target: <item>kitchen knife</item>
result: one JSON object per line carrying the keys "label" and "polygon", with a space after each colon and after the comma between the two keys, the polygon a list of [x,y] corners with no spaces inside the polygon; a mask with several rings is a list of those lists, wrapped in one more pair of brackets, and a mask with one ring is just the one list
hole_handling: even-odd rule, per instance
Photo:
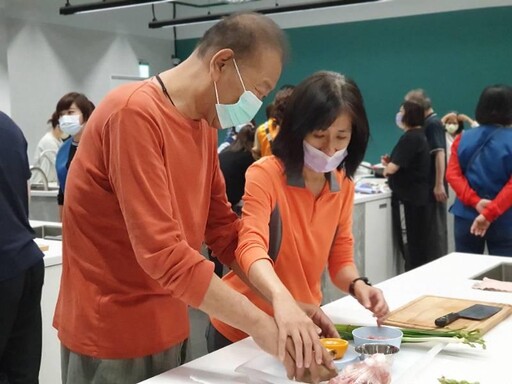
{"label": "kitchen knife", "polygon": [[454,321],[460,318],[464,318],[474,320],[481,320],[486,319],[492,316],[498,312],[502,309],[501,307],[485,305],[481,304],[476,304],[463,310],[456,312],[449,313],[434,320],[437,327],[443,327],[448,325]]}

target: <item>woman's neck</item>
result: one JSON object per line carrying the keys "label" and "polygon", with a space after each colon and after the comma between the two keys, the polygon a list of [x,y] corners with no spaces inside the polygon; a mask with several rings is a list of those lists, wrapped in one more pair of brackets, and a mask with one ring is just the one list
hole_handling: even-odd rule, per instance
{"label": "woman's neck", "polygon": [[324,186],[327,181],[324,173],[316,172],[305,166],[304,165],[303,172],[303,176],[306,188],[316,197],[320,194]]}

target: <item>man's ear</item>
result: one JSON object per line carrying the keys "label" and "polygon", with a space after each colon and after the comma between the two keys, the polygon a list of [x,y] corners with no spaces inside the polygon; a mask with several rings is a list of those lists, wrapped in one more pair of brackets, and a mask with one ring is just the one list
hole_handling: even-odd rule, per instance
{"label": "man's ear", "polygon": [[221,73],[225,71],[227,67],[226,65],[230,63],[234,57],[234,51],[228,48],[220,50],[214,54],[211,58],[209,63],[209,67],[210,75],[213,81],[216,82],[219,80]]}

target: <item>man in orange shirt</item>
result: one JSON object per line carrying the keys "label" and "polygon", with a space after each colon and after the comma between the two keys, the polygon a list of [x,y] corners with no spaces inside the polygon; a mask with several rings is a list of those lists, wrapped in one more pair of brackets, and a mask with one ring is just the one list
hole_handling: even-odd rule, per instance
{"label": "man in orange shirt", "polygon": [[[279,78],[287,47],[284,34],[272,20],[258,14],[237,14],[224,19],[208,30],[191,56],[180,65],[149,80],[120,87],[107,95],[92,115],[69,173],[63,217],[63,272],[54,322],[62,347],[63,384],[100,383],[135,383],[179,365],[181,348],[189,333],[188,305],[195,307],[253,336],[256,342],[269,353],[277,354],[277,328],[273,319],[226,285],[213,274],[213,264],[198,253],[203,240],[224,263],[238,270],[234,256],[237,240],[238,219],[229,206],[217,156],[217,127],[227,128],[251,120],[261,104],[261,99],[271,92]],[[285,363],[288,373],[294,374],[293,362],[288,354]]]}

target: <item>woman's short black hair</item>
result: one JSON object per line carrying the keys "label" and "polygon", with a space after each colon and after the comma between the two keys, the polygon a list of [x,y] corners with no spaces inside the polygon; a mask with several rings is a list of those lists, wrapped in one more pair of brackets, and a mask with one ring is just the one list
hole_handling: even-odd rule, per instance
{"label": "woman's short black hair", "polygon": [[352,177],[364,157],[369,137],[369,125],[361,92],[354,81],[336,72],[321,71],[312,75],[299,84],[294,90],[288,103],[279,132],[273,142],[272,153],[284,163],[287,174],[292,175],[302,174],[304,163],[303,141],[307,134],[317,130],[327,130],[341,114],[347,113],[351,116],[352,126],[351,139],[347,149],[348,155],[338,168],[344,167],[347,176]]}
{"label": "woman's short black hair", "polygon": [[414,101],[405,101],[402,105],[404,111],[402,119],[403,124],[410,128],[419,126],[423,125],[425,117],[425,110],[422,105]]}
{"label": "woman's short black hair", "polygon": [[481,94],[478,104],[476,108],[475,117],[477,121],[480,125],[500,125],[507,126],[512,125],[512,87],[500,84],[486,87]]}
{"label": "woman's short black hair", "polygon": [[84,122],[88,121],[89,118],[95,108],[95,106],[84,94],[75,92],[70,92],[63,96],[58,102],[56,108],[56,112],[59,117],[62,112],[69,109],[74,102],[77,107],[82,113]]}

